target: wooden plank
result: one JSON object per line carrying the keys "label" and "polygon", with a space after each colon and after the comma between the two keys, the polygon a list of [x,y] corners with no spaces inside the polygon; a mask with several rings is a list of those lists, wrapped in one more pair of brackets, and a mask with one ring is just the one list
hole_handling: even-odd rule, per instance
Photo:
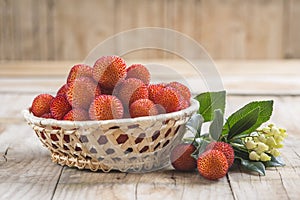
{"label": "wooden plank", "polygon": [[1,12],[1,19],[3,24],[3,28],[1,30],[2,39],[3,43],[1,43],[1,45],[3,49],[3,55],[1,55],[1,59],[0,60],[10,60],[14,59],[14,34],[13,25],[14,27],[14,18],[13,5],[13,1],[3,1],[5,0],[2,1]]}
{"label": "wooden plank", "polygon": [[[210,67],[216,67],[219,73],[214,75],[215,79],[223,82],[224,88],[231,94],[245,94],[252,95],[256,94],[265,95],[283,95],[287,94],[296,95],[300,95],[299,70],[299,60],[283,60],[265,61],[251,60],[244,61],[220,60]],[[71,67],[78,62],[4,62],[0,64],[0,92],[8,93],[25,92],[49,92],[54,93],[65,81],[68,73]],[[128,65],[132,63],[142,63],[148,66],[152,75],[152,82],[165,82],[175,80],[181,80],[189,84],[194,94],[200,93],[209,89],[203,76],[196,71],[190,64],[182,60],[126,60]],[[195,60],[196,66],[202,66],[201,61]]]}
{"label": "wooden plank", "polygon": [[191,199],[216,198],[221,196],[225,199],[233,199],[229,186],[225,178],[211,184],[211,181],[206,180],[198,175],[197,172],[185,173],[176,172],[173,170],[168,169],[150,173],[136,174],[131,174],[114,172],[110,173],[91,173],[87,171],[81,171],[65,168],[58,184],[54,199],[83,199],[92,199],[96,196],[101,199],[159,199],[163,197],[165,199]]}
{"label": "wooden plank", "polygon": [[287,38],[286,43],[287,41],[286,48],[286,56],[289,58],[299,58],[300,56],[300,43],[299,39],[300,27],[298,20],[295,20],[300,18],[300,2],[297,0],[288,0],[290,1],[286,1],[287,6],[286,9],[287,14],[287,18],[285,22],[288,26],[285,32],[287,34]]}
{"label": "wooden plank", "polygon": [[[269,1],[238,1],[234,0],[230,1],[225,1],[217,0],[213,1],[205,0],[202,5],[202,36],[201,41],[213,58],[282,58],[282,36],[283,0]],[[273,21],[270,23],[270,18]]]}
{"label": "wooden plank", "polygon": [[[51,199],[55,190],[56,184],[61,172],[62,168],[56,164],[52,163],[48,152],[41,145],[32,129],[26,123],[18,124],[6,124],[0,123],[1,130],[0,135],[0,146],[9,145],[5,152],[5,159],[0,159],[0,193],[1,199]],[[0,152],[1,155],[4,152]]]}
{"label": "wooden plank", "polygon": [[212,1],[206,0],[202,1],[201,8],[201,37],[200,42],[210,53],[213,58],[220,58],[224,57],[229,58],[246,58],[247,55],[245,51],[246,49],[246,44],[247,31],[244,22],[248,10],[247,5],[245,1],[241,2],[237,1],[222,1],[218,0]]}
{"label": "wooden plank", "polygon": [[107,0],[103,1],[91,0],[88,4],[79,0],[74,0],[66,2],[56,0],[54,3],[54,25],[55,41],[53,41],[55,45],[55,59],[58,60],[72,59],[83,60],[93,48],[113,33],[114,23],[113,24],[114,16],[112,10],[114,10],[114,1]]}
{"label": "wooden plank", "polygon": [[48,50],[48,37],[47,39],[48,23],[47,18],[48,10],[47,1],[44,1],[34,0],[29,3],[27,1],[26,5],[30,5],[32,10],[32,12],[31,10],[32,19],[28,21],[32,23],[32,31],[33,31],[32,35],[30,39],[32,40],[32,48],[31,52],[33,60],[43,60],[47,58]]}
{"label": "wooden plank", "polygon": [[[127,31],[138,28],[149,27],[165,27],[165,12],[164,14],[165,5],[164,1],[156,0],[151,1],[143,0],[122,1],[118,0],[120,1],[115,1],[115,7],[116,9],[114,33],[122,33],[123,31]],[[145,48],[146,47],[142,45],[145,38],[152,40],[154,45],[156,42],[156,40],[161,40],[162,34],[159,38],[157,35],[148,34],[142,35],[137,32],[135,32],[127,38],[124,38],[116,41],[116,53],[120,56],[120,50],[126,48],[130,51],[125,54],[124,58],[128,59],[137,58],[141,59],[162,58],[165,54],[162,50]],[[135,46],[139,46],[140,49],[129,49],[135,45],[132,44],[136,44]]]}

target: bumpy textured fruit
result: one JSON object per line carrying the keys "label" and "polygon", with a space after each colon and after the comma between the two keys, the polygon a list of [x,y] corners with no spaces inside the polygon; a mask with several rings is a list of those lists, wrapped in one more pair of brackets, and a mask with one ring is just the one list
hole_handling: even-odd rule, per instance
{"label": "bumpy textured fruit", "polygon": [[181,109],[181,97],[177,90],[167,87],[165,88],[161,88],[155,96],[153,101],[155,104],[159,104],[164,107],[167,113],[173,112],[177,111]]}
{"label": "bumpy textured fruit", "polygon": [[131,104],[130,107],[129,112],[130,110],[130,115],[132,118],[146,116],[151,116],[159,114],[155,104],[150,100],[148,99],[139,99]]}
{"label": "bumpy textured fruit", "polygon": [[41,118],[47,118],[48,119],[53,118],[52,114],[50,113],[46,113],[42,115]]}
{"label": "bumpy textured fruit", "polygon": [[125,80],[120,84],[121,85],[116,87],[120,87],[117,92],[116,96],[121,100],[125,109],[129,108],[129,105],[130,99],[134,92],[139,88],[143,86],[144,86],[144,84],[141,80],[133,78],[130,78]]}
{"label": "bumpy textured fruit", "polygon": [[81,77],[81,78],[76,79],[69,84],[68,83],[68,88],[66,93],[67,99],[71,105],[75,108],[79,108],[88,109],[95,96],[99,96],[101,93],[100,89],[97,85],[93,80],[93,79],[85,77]]}
{"label": "bumpy textured fruit", "polygon": [[78,121],[84,121],[89,119],[89,115],[87,111],[83,109],[79,108],[75,108],[71,110],[64,116],[63,120]]}
{"label": "bumpy textured fruit", "polygon": [[159,91],[163,88],[165,88],[166,85],[162,83],[160,84],[152,84],[148,85],[149,99],[153,101],[155,96],[156,96]]}
{"label": "bumpy textured fruit", "polygon": [[142,80],[144,84],[148,85],[150,82],[150,73],[146,67],[144,65],[140,64],[134,64],[127,68],[127,75],[126,79],[130,78],[134,78]]}
{"label": "bumpy textured fruit", "polygon": [[57,90],[56,96],[61,95],[66,95],[67,90],[68,86],[69,85],[66,84],[62,85],[58,91]]}
{"label": "bumpy textured fruit", "polygon": [[52,115],[54,119],[61,120],[65,115],[65,114],[69,112],[72,108],[67,99],[65,95],[58,95],[60,96],[56,96],[51,102],[50,107],[51,115]]}
{"label": "bumpy textured fruit", "polygon": [[190,155],[196,150],[196,147],[194,145],[190,144],[178,144],[172,151],[170,157],[172,166],[177,170],[182,171],[190,171],[195,170],[197,166],[197,160]]}
{"label": "bumpy textured fruit", "polygon": [[188,87],[187,87],[181,83],[177,82],[172,82],[166,85],[169,87],[170,87],[174,88],[179,91],[179,92],[184,98],[186,100],[189,102],[191,97],[191,93]]}
{"label": "bumpy textured fruit", "polygon": [[50,105],[51,101],[55,98],[52,95],[48,94],[41,94],[37,96],[36,96],[33,101],[30,109],[33,114],[38,117],[40,117],[45,114],[48,113],[50,113]]}
{"label": "bumpy textured fruit", "polygon": [[100,120],[119,119],[123,117],[124,110],[121,102],[117,97],[110,95],[101,95],[94,99],[89,109],[89,115],[90,119],[95,120]]}
{"label": "bumpy textured fruit", "polygon": [[136,89],[131,96],[129,101],[129,105],[130,105],[134,102],[140,99],[148,99],[149,97],[148,91],[148,87],[145,85],[143,86],[142,86]]}
{"label": "bumpy textured fruit", "polygon": [[228,170],[228,164],[226,156],[220,151],[218,150],[209,150],[200,155],[197,161],[197,167],[199,172],[203,177],[211,180],[215,180],[221,178],[225,176]]}
{"label": "bumpy textured fruit", "polygon": [[211,142],[208,146],[207,144],[206,150],[218,150],[222,152],[224,152],[222,153],[226,156],[228,163],[228,165],[230,168],[234,161],[234,151],[231,145],[227,143],[223,142]]}
{"label": "bumpy textured fruit", "polygon": [[93,76],[96,81],[99,82],[100,86],[107,89],[108,90],[113,90],[115,86],[120,80],[125,79],[126,75],[126,65],[125,61],[121,58],[117,56],[103,56],[96,61],[93,67]]}
{"label": "bumpy textured fruit", "polygon": [[188,108],[190,106],[190,102],[185,99],[181,94],[180,96],[180,110],[182,110]]}
{"label": "bumpy textured fruit", "polygon": [[67,83],[69,83],[81,77],[87,77],[92,78],[93,73],[93,69],[89,66],[84,64],[77,64],[72,67],[70,71],[67,79]]}

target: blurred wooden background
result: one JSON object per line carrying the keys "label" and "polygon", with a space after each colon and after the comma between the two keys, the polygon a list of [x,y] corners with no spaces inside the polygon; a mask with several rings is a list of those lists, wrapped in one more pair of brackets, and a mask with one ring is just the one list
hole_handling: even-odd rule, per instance
{"label": "blurred wooden background", "polygon": [[[90,0],[86,1],[78,0],[0,0],[0,60],[83,60],[93,48],[108,37],[125,30],[141,27],[164,27],[174,29],[191,37],[204,46],[214,59],[271,59],[300,58],[300,0],[165,0]],[[165,58],[169,55],[154,51],[144,51],[136,54],[134,58]]]}

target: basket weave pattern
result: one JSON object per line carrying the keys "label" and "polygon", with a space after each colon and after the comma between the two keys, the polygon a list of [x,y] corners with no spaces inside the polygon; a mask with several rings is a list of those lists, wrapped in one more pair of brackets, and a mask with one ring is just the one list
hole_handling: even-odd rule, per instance
{"label": "basket weave pattern", "polygon": [[98,121],[73,122],[39,118],[34,116],[27,110],[24,111],[24,116],[42,143],[50,150],[53,162],[71,167],[76,167],[80,169],[89,169],[93,171],[101,170],[107,172],[111,170],[117,170],[125,172],[130,172],[153,171],[164,167],[169,164],[169,157],[171,149],[180,142],[183,136],[185,129],[184,125],[189,119],[198,109],[198,102],[192,100],[190,107],[184,110],[173,113],[155,116],[129,119]]}

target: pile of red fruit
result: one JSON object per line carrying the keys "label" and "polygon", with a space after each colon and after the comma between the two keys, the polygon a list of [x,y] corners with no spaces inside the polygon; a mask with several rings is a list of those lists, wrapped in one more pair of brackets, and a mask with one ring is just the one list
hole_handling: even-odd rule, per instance
{"label": "pile of red fruit", "polygon": [[94,120],[104,120],[157,115],[160,114],[178,111],[189,107],[191,95],[190,90],[184,85],[178,82],[154,84],[150,84],[150,74],[147,68],[141,64],[133,64],[127,68],[125,61],[121,57],[115,56],[103,56],[96,61],[93,67],[84,64],[80,64],[73,66],[68,75],[66,83],[58,90],[56,96],[48,94],[39,94],[33,101],[30,110],[35,116],[45,118],[53,118],[59,120],[71,120],[75,121]]}
{"label": "pile of red fruit", "polygon": [[171,153],[171,157],[170,157],[172,165],[176,170],[183,171],[192,171],[197,168],[200,174],[204,177],[211,180],[215,180],[223,177],[227,174],[228,170],[234,162],[234,151],[231,145],[227,143],[223,142],[212,142],[206,147],[205,152],[199,155],[197,161],[194,157],[190,156],[196,151],[196,147],[192,144],[187,144],[183,143],[176,146]]}

